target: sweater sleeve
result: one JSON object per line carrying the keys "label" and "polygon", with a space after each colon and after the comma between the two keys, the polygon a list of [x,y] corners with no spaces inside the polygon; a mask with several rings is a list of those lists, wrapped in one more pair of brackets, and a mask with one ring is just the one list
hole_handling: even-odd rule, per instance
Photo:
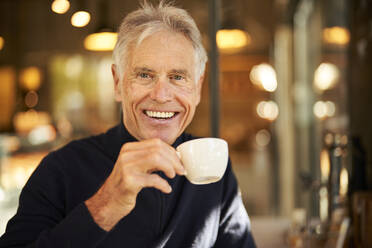
{"label": "sweater sleeve", "polygon": [[51,153],[44,159],[32,175],[21,192],[18,209],[16,215],[8,222],[5,234],[0,239],[0,248],[11,247],[33,247],[37,248],[56,247],[95,247],[106,237],[107,232],[101,229],[94,221],[83,201],[66,214],[64,194],[66,194],[63,182],[63,173],[58,168],[58,161]]}
{"label": "sweater sleeve", "polygon": [[234,248],[254,248],[256,247],[251,231],[250,221],[242,201],[241,196],[235,176],[231,168],[231,164],[229,160],[229,164],[225,174],[224,189],[224,194],[222,198],[221,212],[219,230],[217,239],[214,247],[217,248],[229,247]]}

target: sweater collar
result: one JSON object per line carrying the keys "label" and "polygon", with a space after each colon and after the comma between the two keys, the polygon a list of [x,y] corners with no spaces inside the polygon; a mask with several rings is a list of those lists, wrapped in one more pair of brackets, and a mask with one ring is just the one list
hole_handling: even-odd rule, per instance
{"label": "sweater collar", "polygon": [[[118,125],[112,128],[106,132],[104,136],[105,136],[105,149],[106,151],[115,162],[117,158],[123,145],[128,142],[134,142],[139,141],[129,133],[124,124],[122,120]],[[172,147],[176,148],[177,146],[186,141],[186,137],[185,133],[182,133],[175,141],[172,145]]]}

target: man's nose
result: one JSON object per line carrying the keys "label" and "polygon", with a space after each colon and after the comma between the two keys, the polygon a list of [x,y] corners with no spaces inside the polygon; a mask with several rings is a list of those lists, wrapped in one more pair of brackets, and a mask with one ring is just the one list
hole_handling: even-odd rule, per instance
{"label": "man's nose", "polygon": [[172,99],[172,95],[171,86],[169,82],[168,78],[164,77],[159,77],[155,83],[155,84],[150,94],[151,99],[160,103],[164,103],[169,101]]}

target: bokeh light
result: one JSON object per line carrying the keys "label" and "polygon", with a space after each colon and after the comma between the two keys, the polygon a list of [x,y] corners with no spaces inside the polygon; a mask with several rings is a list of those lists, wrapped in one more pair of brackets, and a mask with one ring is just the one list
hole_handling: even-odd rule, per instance
{"label": "bokeh light", "polygon": [[335,104],[331,101],[318,101],[314,104],[313,111],[315,116],[320,119],[323,119],[327,117],[331,117],[335,115],[336,109],[336,108]]}
{"label": "bokeh light", "polygon": [[4,46],[4,42],[5,44],[4,38],[0,36],[0,50],[2,50]]}
{"label": "bokeh light", "polygon": [[29,91],[29,93],[28,91],[25,97],[25,103],[28,108],[32,108],[36,106],[38,103],[39,97],[37,93],[38,92],[33,91]]}
{"label": "bokeh light", "polygon": [[323,91],[332,88],[337,82],[340,76],[340,74],[339,70],[336,65],[329,63],[321,63],[318,67],[315,72],[314,79],[314,84],[316,88]]}
{"label": "bokeh light", "polygon": [[21,87],[24,89],[29,90],[38,90],[41,84],[42,76],[41,72],[39,68],[34,66],[33,66],[23,69],[20,73],[20,79],[19,77]]}
{"label": "bokeh light", "polygon": [[261,147],[267,146],[270,142],[271,138],[271,135],[269,131],[265,129],[261,129],[263,130],[259,130],[256,134],[255,137],[257,145]]}
{"label": "bokeh light", "polygon": [[36,127],[29,132],[28,137],[29,142],[34,145],[38,145],[41,144],[55,140],[56,136],[56,131],[54,127],[52,125],[48,124],[49,125],[41,125]]}
{"label": "bokeh light", "polygon": [[326,113],[328,117],[331,117],[335,115],[336,108],[334,103],[331,101],[327,101],[325,102],[327,110],[327,112]]}
{"label": "bokeh light", "polygon": [[216,40],[218,48],[223,49],[237,49],[242,48],[246,46],[251,42],[251,38],[248,33],[242,30],[236,29],[226,30],[228,29],[218,30],[216,37]]}
{"label": "bokeh light", "polygon": [[65,73],[68,77],[72,79],[78,77],[82,72],[84,66],[84,62],[82,56],[80,55],[76,55],[71,57],[66,61],[65,69]]}
{"label": "bokeh light", "polygon": [[87,25],[90,21],[91,17],[89,12],[85,11],[78,11],[73,14],[71,18],[71,24],[75,27],[83,27]]}
{"label": "bokeh light", "polygon": [[279,113],[279,109],[277,103],[276,103],[272,101],[260,101],[262,102],[258,103],[256,110],[258,115],[262,118],[265,119],[272,121],[276,119],[278,117]]}
{"label": "bokeh light", "polygon": [[49,113],[45,112],[40,112],[33,110],[35,109],[31,109],[25,112],[17,112],[13,118],[13,123],[17,133],[19,134],[23,134],[27,133],[37,126],[50,124],[51,122],[51,117]]}
{"label": "bokeh light", "polygon": [[250,79],[252,83],[260,87],[269,92],[273,92],[276,90],[277,86],[277,82],[276,73],[273,67],[267,63],[263,63],[252,67],[252,69],[250,73]]}
{"label": "bokeh light", "polygon": [[348,178],[349,180],[348,176],[348,172],[346,168],[342,168],[340,175],[340,187],[339,191],[340,195],[345,196],[347,194],[348,188]]}
{"label": "bokeh light", "polygon": [[320,154],[320,164],[321,178],[322,182],[326,182],[328,180],[330,171],[330,160],[328,151],[325,149],[323,149]]}
{"label": "bokeh light", "polygon": [[54,0],[51,6],[52,11],[58,14],[63,14],[67,12],[69,10],[70,6],[70,2],[66,0]]}
{"label": "bokeh light", "polygon": [[314,104],[313,111],[316,117],[322,119],[326,117],[327,109],[326,105],[323,101],[319,101]]}
{"label": "bokeh light", "polygon": [[345,28],[343,27],[336,26],[332,27],[326,28],[323,30],[323,38],[326,43],[334,44],[339,45],[345,45],[349,43],[350,39],[350,35],[349,31]]}
{"label": "bokeh light", "polygon": [[101,32],[99,33],[95,33],[91,34],[85,38],[84,43],[85,50],[86,49],[92,51],[111,51],[114,49],[117,39],[117,33],[113,32]]}

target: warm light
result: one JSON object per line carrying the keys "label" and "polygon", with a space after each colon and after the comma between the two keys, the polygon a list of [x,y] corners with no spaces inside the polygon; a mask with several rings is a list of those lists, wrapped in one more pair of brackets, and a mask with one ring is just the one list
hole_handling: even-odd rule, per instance
{"label": "warm light", "polygon": [[225,30],[219,30],[217,33],[216,39],[217,45],[220,49],[237,49],[242,48],[248,45],[251,41],[249,34],[241,30],[237,29]]}
{"label": "warm light", "polygon": [[337,82],[339,78],[340,74],[339,69],[334,64],[328,63],[321,63],[317,69],[316,69],[314,77],[314,85],[320,90],[326,90],[332,88]]}
{"label": "warm light", "polygon": [[347,168],[343,168],[341,171],[340,176],[340,189],[339,191],[340,195],[345,196],[347,194],[348,188],[348,173],[346,169]]}
{"label": "warm light", "polygon": [[330,101],[327,101],[325,102],[327,110],[326,114],[329,118],[330,117],[334,116],[336,109],[336,108],[334,103]]}
{"label": "warm light", "polygon": [[54,0],[51,6],[52,11],[58,14],[63,14],[67,12],[69,10],[70,6],[70,2],[66,0]]}
{"label": "warm light", "polygon": [[57,124],[58,132],[63,138],[70,138],[73,132],[73,128],[70,121],[67,118],[63,117],[62,118],[58,120]]}
{"label": "warm light", "polygon": [[38,98],[39,100],[38,94],[34,91],[31,91],[27,92],[27,93],[25,97],[25,103],[28,108],[32,108],[36,106],[38,103]]}
{"label": "warm light", "polygon": [[327,102],[322,101],[318,101],[314,104],[313,111],[314,113],[317,118],[322,119],[327,118],[325,117],[330,117],[334,116],[336,108],[334,103],[330,101],[325,101]]}
{"label": "warm light", "polygon": [[13,119],[13,123],[17,133],[20,134],[25,134],[27,133],[33,129],[38,126],[45,125],[47,125],[51,123],[51,117],[48,113],[44,112],[38,112],[34,110],[30,110],[26,112],[19,112],[15,115]]}
{"label": "warm light", "polygon": [[314,111],[315,116],[321,119],[326,117],[326,115],[327,109],[325,103],[323,101],[320,101],[316,102],[313,108],[313,113]]}
{"label": "warm light", "polygon": [[24,184],[25,184],[29,177],[40,162],[48,153],[42,152],[28,152],[24,153],[12,154],[12,156],[6,157],[2,160],[2,173],[0,173],[1,188],[7,191],[23,188]]}
{"label": "warm light", "polygon": [[270,143],[271,137],[270,132],[265,129],[261,129],[263,130],[258,131],[255,137],[256,138],[256,142],[258,146],[262,147],[266,146]]}
{"label": "warm light", "polygon": [[349,31],[345,28],[344,27],[334,26],[335,27],[325,28],[323,31],[323,38],[325,42],[338,45],[344,45],[350,42],[350,35]]}
{"label": "warm light", "polygon": [[21,87],[27,90],[36,90],[40,88],[41,82],[42,77],[41,72],[38,67],[30,67],[23,69],[20,73],[20,81]]}
{"label": "warm light", "polygon": [[319,213],[321,221],[326,221],[328,218],[328,207],[329,205],[328,190],[326,186],[324,186],[320,188],[319,192],[319,196],[320,206]]}
{"label": "warm light", "polygon": [[252,69],[250,73],[250,78],[253,84],[254,84],[261,87],[267,91],[272,92],[276,91],[277,85],[276,73],[274,69],[271,65],[264,63],[260,64],[252,67]]}
{"label": "warm light", "polygon": [[328,151],[325,149],[323,149],[320,154],[320,163],[321,177],[321,181],[326,183],[329,177],[330,169],[330,160]]}
{"label": "warm light", "polygon": [[117,37],[117,33],[111,32],[99,32],[101,33],[97,33],[91,34],[85,38],[84,45],[84,46],[87,50],[96,51],[112,51],[114,48],[116,43]]}
{"label": "warm light", "polygon": [[21,144],[20,139],[20,137],[13,135],[15,136],[3,136],[2,139],[2,146],[4,150],[10,153],[11,153],[15,152],[19,150]]}
{"label": "warm light", "polygon": [[15,182],[15,186],[16,184],[18,188],[21,188],[24,183],[26,182],[26,178],[30,178],[29,177],[31,174],[24,168],[19,167],[14,169],[13,179]]}
{"label": "warm light", "polygon": [[83,27],[87,25],[90,21],[91,18],[89,13],[86,11],[78,11],[73,14],[71,18],[71,24],[76,27]]}
{"label": "warm light", "polygon": [[0,66],[0,129],[5,129],[11,125],[11,118],[13,115],[17,106],[18,94],[17,96],[16,77],[16,72],[14,67],[8,66]]}
{"label": "warm light", "polygon": [[275,102],[271,101],[261,101],[257,106],[256,110],[258,115],[262,118],[265,119],[272,121],[276,119],[278,117],[279,111],[278,105]]}
{"label": "warm light", "polygon": [[70,57],[66,62],[65,69],[65,73],[68,77],[72,79],[78,77],[81,73],[83,69],[84,63],[82,56],[78,55],[77,55]]}
{"label": "warm light", "polygon": [[71,91],[68,93],[64,95],[64,103],[66,108],[72,110],[79,110],[84,107],[85,101],[84,95],[79,91],[77,90],[75,91]]}
{"label": "warm light", "polygon": [[4,38],[0,36],[0,50],[2,50],[4,46]]}
{"label": "warm light", "polygon": [[28,138],[29,142],[33,145],[37,145],[41,144],[55,140],[56,136],[56,132],[53,126],[49,124],[50,125],[42,125],[38,126],[31,130],[29,134],[28,133]]}

